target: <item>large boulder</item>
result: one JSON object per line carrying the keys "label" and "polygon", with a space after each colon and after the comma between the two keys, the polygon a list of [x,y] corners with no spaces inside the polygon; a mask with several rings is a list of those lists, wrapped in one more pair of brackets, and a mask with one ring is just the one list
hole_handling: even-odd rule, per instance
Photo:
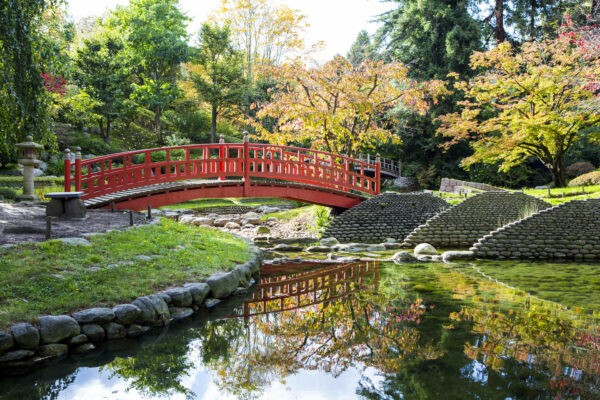
{"label": "large boulder", "polygon": [[141,321],[144,322],[159,326],[167,324],[170,320],[170,315],[167,304],[161,296],[157,295],[150,295],[141,297],[133,301],[133,304],[139,308],[141,312]]}
{"label": "large boulder", "polygon": [[115,321],[125,325],[129,325],[140,319],[141,315],[140,309],[136,306],[132,304],[122,304],[114,307],[113,310],[115,317]]}
{"label": "large boulder", "polygon": [[101,325],[95,324],[87,324],[82,326],[82,331],[87,337],[91,342],[96,343],[104,341],[106,337],[106,334],[104,330]]}
{"label": "large boulder", "polygon": [[202,304],[202,303],[206,297],[210,292],[210,286],[206,283],[189,283],[184,285],[184,288],[188,289],[192,296],[194,304],[198,306]]}
{"label": "large boulder", "polygon": [[40,339],[39,331],[33,325],[26,323],[22,323],[11,326],[11,332],[15,342],[21,348],[34,350],[38,348]]}
{"label": "large boulder", "polygon": [[335,237],[328,237],[326,238],[322,238],[320,241],[320,245],[327,246],[332,246],[340,243],[339,242]]}
{"label": "large boulder", "polygon": [[228,296],[237,288],[240,283],[236,274],[230,273],[218,273],[214,274],[207,279],[206,283],[210,286],[211,292],[214,298],[220,299],[224,298]]}
{"label": "large boulder", "polygon": [[234,230],[239,229],[241,228],[240,224],[239,224],[235,222],[229,222],[225,224],[224,228],[227,229]]}
{"label": "large boulder", "polygon": [[304,247],[293,245],[285,244],[281,243],[283,244],[278,244],[273,247],[273,250],[281,252],[295,252],[302,251]]}
{"label": "large boulder", "polygon": [[188,288],[180,287],[167,290],[163,292],[170,296],[172,300],[172,304],[178,307],[187,307],[191,306],[193,302],[193,298],[191,293]]}
{"label": "large boulder", "polygon": [[12,335],[8,333],[0,331],[0,354],[12,348],[14,344],[14,341]]}
{"label": "large boulder", "polygon": [[447,251],[442,254],[442,260],[445,262],[450,262],[469,261],[474,259],[475,257],[474,252],[470,251]]}
{"label": "large boulder", "polygon": [[431,245],[427,243],[422,243],[418,245],[417,245],[414,250],[414,254],[415,256],[426,255],[438,255],[438,253],[436,249]]}
{"label": "large boulder", "polygon": [[59,357],[68,354],[68,345],[64,344],[54,343],[56,344],[52,344],[44,345],[39,348],[38,353],[41,357]]}
{"label": "large boulder", "polygon": [[19,349],[21,350],[17,350],[11,351],[1,356],[0,357],[0,363],[15,361],[31,357],[34,353],[33,351],[29,350],[25,350]]}
{"label": "large boulder", "polygon": [[106,324],[103,327],[106,333],[106,338],[107,340],[111,340],[120,339],[125,337],[127,333],[127,331],[123,325],[114,322],[110,322]]}
{"label": "large boulder", "polygon": [[45,316],[39,317],[40,334],[43,343],[56,343],[76,335],[80,334],[80,326],[74,318],[64,315],[59,316]]}
{"label": "large boulder", "polygon": [[73,314],[74,319],[81,324],[87,324],[91,323],[100,324],[105,324],[115,319],[115,315],[112,309],[106,308],[91,308]]}

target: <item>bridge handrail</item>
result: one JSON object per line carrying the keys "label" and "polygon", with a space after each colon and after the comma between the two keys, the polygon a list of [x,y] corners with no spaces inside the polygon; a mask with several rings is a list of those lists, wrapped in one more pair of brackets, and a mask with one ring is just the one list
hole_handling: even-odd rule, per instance
{"label": "bridge handrail", "polygon": [[[372,164],[345,156],[314,150],[289,146],[266,144],[250,144],[245,136],[244,143],[226,143],[196,144],[129,151],[82,160],[79,154],[74,163],[65,158],[65,191],[70,191],[74,181],[76,191],[84,191],[83,200],[120,190],[130,189],[157,183],[191,179],[242,177],[245,185],[250,185],[250,178],[269,178],[309,184],[346,191],[354,191],[374,195],[379,193],[379,173],[373,177],[367,176],[366,171],[379,171],[380,163]],[[164,159],[152,161],[153,154],[165,152]],[[177,154],[174,160],[173,153],[183,151],[183,154]],[[134,158],[139,155],[143,155],[142,161]],[[198,156],[192,154],[193,150],[198,151]]]}

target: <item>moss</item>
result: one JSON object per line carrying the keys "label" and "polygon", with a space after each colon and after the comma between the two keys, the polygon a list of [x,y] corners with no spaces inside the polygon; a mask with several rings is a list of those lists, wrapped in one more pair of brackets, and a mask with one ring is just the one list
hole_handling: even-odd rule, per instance
{"label": "moss", "polygon": [[251,257],[247,244],[243,241],[225,233],[211,229],[186,226],[165,219],[159,224],[90,237],[91,247],[71,246],[55,240],[38,244],[24,244],[11,249],[0,249],[0,329],[16,321],[32,321],[42,313],[59,314],[90,306],[108,306],[123,302],[128,302],[139,296],[153,293],[178,284],[201,280],[214,272],[231,269],[236,263],[248,261]]}

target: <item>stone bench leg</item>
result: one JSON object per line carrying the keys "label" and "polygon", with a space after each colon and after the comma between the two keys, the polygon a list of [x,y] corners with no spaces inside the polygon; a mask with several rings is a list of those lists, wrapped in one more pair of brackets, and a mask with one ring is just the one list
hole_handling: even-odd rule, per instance
{"label": "stone bench leg", "polygon": [[86,209],[83,201],[79,198],[73,198],[64,200],[64,213],[67,218],[86,218]]}
{"label": "stone bench leg", "polygon": [[46,216],[53,217],[58,217],[62,216],[65,212],[64,203],[62,199],[51,199],[49,203],[47,204],[46,209]]}

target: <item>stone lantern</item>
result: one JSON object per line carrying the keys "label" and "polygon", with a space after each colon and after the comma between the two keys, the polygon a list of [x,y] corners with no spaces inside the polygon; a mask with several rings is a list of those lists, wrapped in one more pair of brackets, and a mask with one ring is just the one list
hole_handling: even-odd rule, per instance
{"label": "stone lantern", "polygon": [[37,200],[37,198],[34,194],[34,168],[38,166],[40,162],[37,158],[37,151],[44,148],[43,146],[37,143],[33,142],[33,136],[27,136],[25,142],[16,144],[17,147],[20,148],[21,156],[18,162],[24,166],[23,177],[23,194],[17,198],[20,201],[28,201]]}

